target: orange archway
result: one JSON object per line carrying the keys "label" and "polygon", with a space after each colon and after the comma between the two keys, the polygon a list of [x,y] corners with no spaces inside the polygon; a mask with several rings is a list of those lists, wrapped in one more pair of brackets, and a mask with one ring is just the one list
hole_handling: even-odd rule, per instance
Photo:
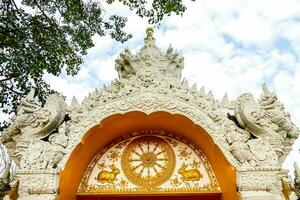
{"label": "orange archway", "polygon": [[129,134],[135,131],[143,130],[147,129],[152,130],[162,130],[171,132],[177,135],[188,139],[194,142],[202,151],[206,156],[210,163],[218,180],[222,193],[222,199],[227,200],[238,200],[239,196],[236,190],[236,173],[235,169],[227,160],[219,148],[207,132],[201,127],[195,124],[185,116],[177,114],[172,114],[165,112],[156,112],[148,115],[142,112],[135,111],[124,114],[116,114],[108,117],[101,121],[101,123],[95,126],[88,131],[73,151],[66,164],[64,170],[60,173],[59,192],[58,200],[76,200],[77,190],[86,169],[88,165],[95,155],[106,145],[114,140],[119,138],[123,135]]}

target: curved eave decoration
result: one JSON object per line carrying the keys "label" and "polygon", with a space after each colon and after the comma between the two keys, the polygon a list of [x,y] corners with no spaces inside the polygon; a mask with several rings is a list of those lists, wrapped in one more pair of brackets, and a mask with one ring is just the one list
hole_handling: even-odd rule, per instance
{"label": "curved eave decoration", "polygon": [[141,132],[144,130],[153,130],[170,132],[181,138],[185,138],[188,140],[193,142],[206,157],[212,168],[221,189],[222,199],[227,200],[232,200],[239,199],[238,193],[236,191],[236,173],[235,169],[227,160],[220,149],[214,142],[208,133],[203,128],[198,125],[194,124],[191,120],[184,116],[176,114],[172,114],[165,112],[156,112],[148,115],[141,112],[130,112],[125,114],[118,114],[112,115],[103,120],[100,124],[95,126],[88,131],[82,139],[81,143],[76,146],[70,157],[64,169],[60,174],[59,193],[58,200],[75,200],[79,186],[87,168],[93,159],[98,153],[102,149],[109,144],[125,135],[128,135],[134,132]]}

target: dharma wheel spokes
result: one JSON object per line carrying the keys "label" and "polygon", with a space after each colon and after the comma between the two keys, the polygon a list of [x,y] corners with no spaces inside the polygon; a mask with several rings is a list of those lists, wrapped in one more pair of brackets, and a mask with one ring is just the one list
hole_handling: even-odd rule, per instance
{"label": "dharma wheel spokes", "polygon": [[146,187],[151,187],[158,186],[166,181],[172,174],[174,170],[175,166],[175,155],[170,145],[163,139],[158,137],[152,136],[144,136],[133,140],[128,145],[125,149],[122,158],[122,166],[124,173],[129,180],[133,183],[139,186]]}

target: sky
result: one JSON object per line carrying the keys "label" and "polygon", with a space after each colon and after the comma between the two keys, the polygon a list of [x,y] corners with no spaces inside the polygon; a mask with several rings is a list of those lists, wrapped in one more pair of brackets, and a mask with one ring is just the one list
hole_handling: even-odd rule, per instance
{"label": "sky", "polygon": [[[185,1],[187,9],[183,16],[172,16],[164,19],[159,27],[155,27],[155,36],[157,45],[163,49],[167,48],[170,44],[185,57],[185,65],[182,76],[187,78],[191,86],[195,82],[200,89],[203,85],[207,92],[211,90],[216,98],[222,98],[226,92],[230,99],[236,99],[241,93],[252,92],[257,99],[262,92],[261,85],[265,82],[269,89],[275,92],[285,107],[291,114],[292,121],[300,128],[300,0],[253,0],[249,1],[239,0],[196,0],[195,2]],[[50,83],[51,87],[65,95],[69,104],[73,96],[80,101],[96,88],[100,88],[105,84],[109,84],[111,80],[117,78],[117,73],[114,69],[114,61],[122,50],[127,47],[133,51],[137,51],[143,44],[146,29],[149,25],[145,19],[141,19],[120,4],[116,3],[110,6],[102,5],[106,10],[107,14],[118,14],[129,17],[125,30],[133,35],[132,39],[123,44],[113,40],[108,36],[103,37],[93,36],[95,46],[88,51],[78,75],[70,77],[64,73],[58,77],[48,75],[44,78]],[[300,159],[299,151],[300,145],[300,138],[294,143],[293,150],[284,164],[285,168],[292,169],[293,162]]]}

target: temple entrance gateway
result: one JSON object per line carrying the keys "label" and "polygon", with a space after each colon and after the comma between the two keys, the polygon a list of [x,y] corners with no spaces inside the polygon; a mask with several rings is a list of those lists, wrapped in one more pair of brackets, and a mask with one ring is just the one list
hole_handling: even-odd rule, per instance
{"label": "temple entrance gateway", "polygon": [[184,116],[171,114],[164,112],[157,112],[149,115],[139,112],[132,112],[122,115],[112,115],[88,131],[80,144],[76,147],[60,177],[61,189],[59,199],[65,198],[82,200],[87,199],[136,199],[146,199],[154,195],[163,199],[209,199],[213,200],[224,199],[232,200],[237,199],[235,171],[207,133],[200,127]]}
{"label": "temple entrance gateway", "polygon": [[[171,47],[165,50],[156,47],[153,28],[146,31],[145,44],[136,54],[126,49],[116,58],[115,65],[119,78],[100,90],[95,90],[80,105],[74,98],[70,106],[66,105],[64,98],[57,94],[50,95],[43,107],[34,96],[34,91],[30,92],[27,97],[23,99],[16,117],[5,131],[2,140],[11,157],[15,159],[18,166],[15,176],[19,183],[18,200],[74,200],[149,199],[220,200],[293,200],[287,172],[281,167],[299,133],[299,129],[295,126],[275,94],[264,85],[261,97],[256,101],[253,95],[249,93],[241,94],[236,100],[229,100],[226,94],[222,100],[215,99],[211,92],[206,93],[203,87],[199,91],[195,85],[190,87],[186,79],[181,79],[181,74],[184,64],[183,57]],[[300,170],[296,172],[295,190],[300,189],[297,185]],[[4,175],[8,176],[9,162],[4,171]]]}

